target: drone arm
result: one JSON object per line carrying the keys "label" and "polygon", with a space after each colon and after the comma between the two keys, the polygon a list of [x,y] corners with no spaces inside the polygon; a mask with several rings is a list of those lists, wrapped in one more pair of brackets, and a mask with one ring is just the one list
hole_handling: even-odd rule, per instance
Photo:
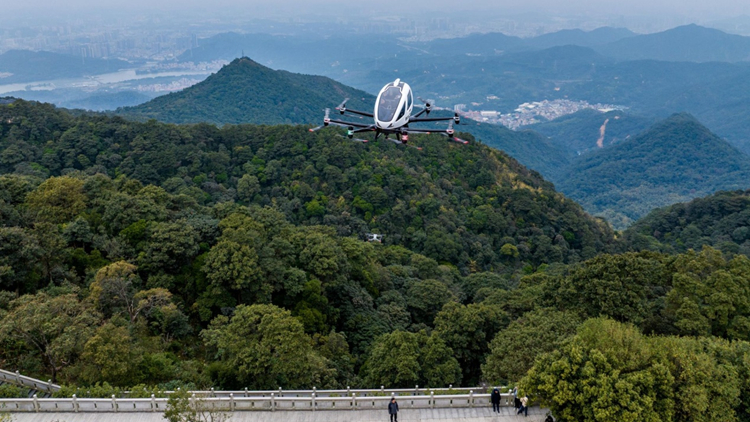
{"label": "drone arm", "polygon": [[348,109],[348,108],[343,111],[358,115],[366,117],[374,117],[374,115],[373,113],[369,113],[356,110]]}
{"label": "drone arm", "polygon": [[414,116],[415,118],[410,118],[408,123],[421,122],[433,122],[444,121],[455,120],[455,117],[445,117],[423,118],[416,118],[418,115]]}
{"label": "drone arm", "polygon": [[373,125],[369,125],[358,123],[349,122],[331,119],[329,120],[330,124],[332,124],[340,126],[347,127],[352,126],[350,127],[365,128],[369,128]]}
{"label": "drone arm", "polygon": [[364,127],[357,129],[353,130],[352,133],[359,133],[373,131],[376,129],[371,125],[371,126]]}

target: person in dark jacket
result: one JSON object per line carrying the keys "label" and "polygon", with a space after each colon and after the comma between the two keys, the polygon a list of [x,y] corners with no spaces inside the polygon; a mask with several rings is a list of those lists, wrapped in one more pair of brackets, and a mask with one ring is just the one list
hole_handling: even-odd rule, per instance
{"label": "person in dark jacket", "polygon": [[398,404],[394,396],[388,405],[388,409],[390,416],[390,421],[393,422],[398,422],[397,418],[397,414],[399,410]]}
{"label": "person in dark jacket", "polygon": [[498,389],[496,388],[492,390],[491,396],[491,400],[493,407],[493,412],[500,412],[499,408],[500,406],[501,396]]}

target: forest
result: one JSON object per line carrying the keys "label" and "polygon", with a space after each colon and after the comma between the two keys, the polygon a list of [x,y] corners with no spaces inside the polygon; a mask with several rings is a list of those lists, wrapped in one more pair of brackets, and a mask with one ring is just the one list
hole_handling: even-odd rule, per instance
{"label": "forest", "polygon": [[[0,109],[0,367],[64,384],[60,395],[107,396],[129,390],[142,393],[182,387],[235,389],[432,386],[518,383],[535,401],[551,408],[560,420],[747,421],[750,393],[750,259],[738,249],[690,244],[676,250],[644,225],[633,234],[614,232],[605,221],[588,216],[579,205],[555,191],[553,186],[506,155],[473,140],[468,146],[454,145],[435,135],[413,138],[423,151],[387,143],[358,144],[339,137],[336,128],[310,134],[304,126],[186,125],[128,121],[118,117],[73,115],[48,105],[17,100]],[[366,233],[384,234],[383,243],[366,242]],[[0,396],[24,394],[18,389],[2,385]],[[716,214],[698,220],[702,230]]]}

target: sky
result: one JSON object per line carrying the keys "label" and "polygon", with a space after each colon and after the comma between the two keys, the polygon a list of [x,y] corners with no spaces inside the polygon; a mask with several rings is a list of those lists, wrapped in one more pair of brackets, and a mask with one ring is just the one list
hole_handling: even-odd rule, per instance
{"label": "sky", "polygon": [[372,1],[350,0],[212,0],[66,0],[25,0],[4,2],[3,8],[7,11],[20,11],[43,14],[64,10],[80,12],[97,12],[102,10],[127,12],[150,11],[179,11],[211,9],[217,11],[239,11],[260,17],[271,17],[281,15],[300,17],[311,14],[352,13],[364,15],[390,15],[396,17],[403,17],[424,12],[450,17],[452,13],[460,11],[490,11],[494,13],[517,13],[540,12],[571,15],[595,14],[630,15],[636,14],[653,16],[674,15],[716,18],[750,14],[750,2],[743,0],[533,0],[451,0],[378,0]]}

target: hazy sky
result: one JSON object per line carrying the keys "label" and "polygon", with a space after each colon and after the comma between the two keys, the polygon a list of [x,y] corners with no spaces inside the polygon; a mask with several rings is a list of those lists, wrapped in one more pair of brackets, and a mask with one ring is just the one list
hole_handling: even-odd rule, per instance
{"label": "hazy sky", "polygon": [[[727,31],[750,35],[750,0],[458,0],[271,0],[9,0],[3,2],[0,24],[7,27],[51,25],[94,22],[103,24],[141,21],[143,17],[157,18],[160,25],[170,23],[180,25],[211,22],[245,29],[244,23],[253,19],[294,20],[321,22],[346,22],[353,24],[362,19],[406,19],[429,24],[434,17],[453,18],[455,25],[466,26],[466,33],[498,31],[524,36],[565,28],[577,27],[590,30],[600,26],[627,27],[637,32],[655,32],[689,23],[716,26]],[[744,16],[744,23],[727,22],[726,18]],[[510,28],[501,22],[513,21],[523,26]]]}
{"label": "hazy sky", "polygon": [[77,9],[77,11],[120,10],[132,12],[137,11],[184,11],[192,9],[240,9],[244,12],[262,17],[282,14],[301,15],[319,12],[346,12],[388,14],[399,17],[425,10],[433,14],[443,11],[447,17],[453,11],[480,10],[490,10],[496,13],[540,12],[566,14],[612,14],[685,15],[698,17],[706,15],[728,17],[750,13],[750,3],[746,0],[557,0],[516,0],[512,1],[474,0],[409,0],[377,0],[373,1],[351,0],[277,0],[269,1],[247,0],[66,0],[25,0],[4,2],[3,7],[6,11],[13,10],[35,11],[41,14],[52,10],[67,9]]}

